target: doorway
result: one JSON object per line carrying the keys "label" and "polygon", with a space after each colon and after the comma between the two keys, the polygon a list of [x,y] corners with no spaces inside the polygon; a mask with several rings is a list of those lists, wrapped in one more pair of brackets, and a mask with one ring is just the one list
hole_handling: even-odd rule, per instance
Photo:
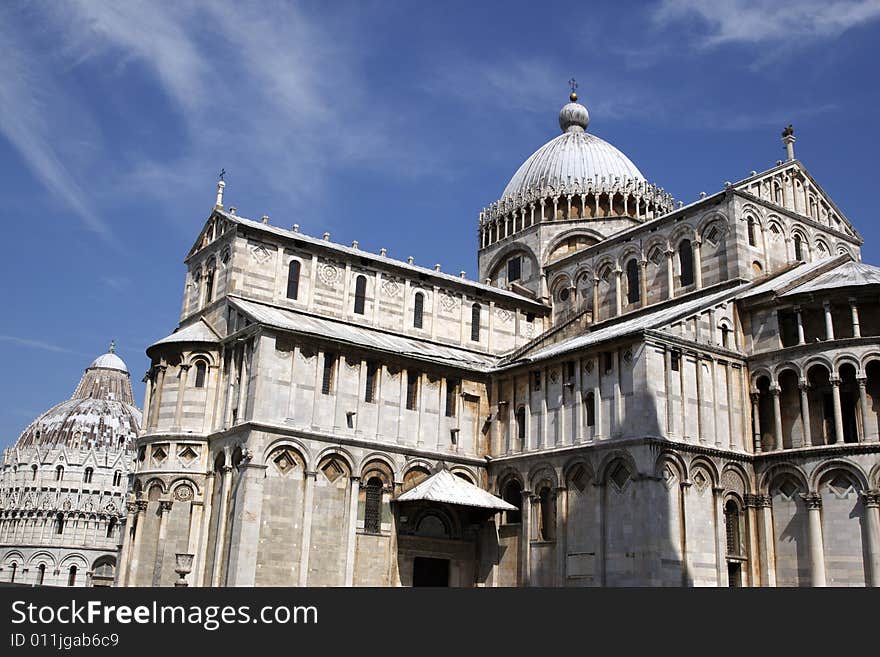
{"label": "doorway", "polygon": [[413,578],[412,582],[414,587],[449,587],[449,569],[450,563],[448,559],[442,559],[423,557],[414,557]]}

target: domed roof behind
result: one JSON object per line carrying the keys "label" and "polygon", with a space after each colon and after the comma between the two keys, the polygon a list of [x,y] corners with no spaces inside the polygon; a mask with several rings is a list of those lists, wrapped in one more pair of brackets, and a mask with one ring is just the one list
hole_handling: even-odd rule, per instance
{"label": "domed roof behind", "polygon": [[615,184],[635,186],[647,184],[645,177],[631,160],[613,145],[586,131],[589,121],[589,113],[583,105],[576,102],[577,96],[572,92],[571,101],[560,110],[559,123],[563,133],[543,145],[521,165],[504,190],[500,201],[516,204],[522,199],[545,195],[545,190],[570,193],[595,189],[607,188]]}
{"label": "domed roof behind", "polygon": [[115,353],[112,342],[110,350],[93,361],[83,375],[71,398],[54,406],[34,420],[23,432],[16,443],[16,447],[44,446],[51,447],[66,446],[70,448],[124,448],[132,449],[142,421],[141,411],[134,406],[131,384],[127,366]]}

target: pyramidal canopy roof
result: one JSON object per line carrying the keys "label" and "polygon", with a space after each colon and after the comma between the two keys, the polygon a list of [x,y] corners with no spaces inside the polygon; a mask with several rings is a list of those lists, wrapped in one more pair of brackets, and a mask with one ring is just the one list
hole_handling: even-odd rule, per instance
{"label": "pyramidal canopy roof", "polygon": [[412,489],[404,493],[396,499],[400,502],[427,501],[502,511],[516,510],[516,507],[479,487],[443,469],[439,471]]}
{"label": "pyramidal canopy roof", "polygon": [[789,296],[826,290],[871,285],[880,285],[880,268],[859,262],[849,261],[831,270],[821,274],[811,280],[786,292],[781,296]]}

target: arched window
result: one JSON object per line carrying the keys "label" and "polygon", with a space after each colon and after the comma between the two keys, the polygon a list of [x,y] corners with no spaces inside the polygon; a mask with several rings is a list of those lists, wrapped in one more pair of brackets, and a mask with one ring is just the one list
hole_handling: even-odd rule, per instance
{"label": "arched window", "polygon": [[407,370],[406,406],[406,410],[417,410],[419,391],[419,385],[420,373],[412,370]]}
{"label": "arched window", "polygon": [[739,507],[734,500],[730,500],[726,503],[724,512],[725,518],[727,546],[727,555],[741,556],[742,549],[740,521],[741,522]]}
{"label": "arched window", "polygon": [[214,268],[210,268],[206,274],[205,291],[205,304],[210,303],[213,299],[214,294],[215,272]]}
{"label": "arched window", "polygon": [[113,477],[113,486],[116,487],[120,485],[121,481],[121,472],[119,471],[115,471]]}
{"label": "arched window", "polygon": [[203,361],[198,361],[195,367],[195,371],[194,388],[204,388],[206,379],[207,368],[207,364]]}
{"label": "arched window", "polygon": [[287,299],[298,300],[298,295],[299,283],[300,277],[301,265],[299,261],[294,259],[289,262],[288,269],[287,289],[286,293]]}
{"label": "arched window", "polygon": [[64,470],[63,466],[60,465],[56,467],[56,481],[61,481],[63,477],[63,474]]}
{"label": "arched window", "polygon": [[748,239],[749,245],[753,247],[756,246],[755,227],[755,223],[753,218],[749,216],[747,225]]}
{"label": "arched window", "polygon": [[721,335],[721,346],[724,348],[730,348],[730,335],[731,329],[725,325],[720,325]]}
{"label": "arched window", "polygon": [[538,525],[539,535],[539,540],[544,541],[550,541],[555,540],[555,501],[553,493],[549,487],[543,487],[539,492],[540,517]]}
{"label": "arched window", "polygon": [[354,308],[354,313],[362,315],[365,313],[366,289],[366,278],[364,275],[360,275],[356,278]]}
{"label": "arched window", "polygon": [[586,395],[585,400],[587,423],[588,427],[595,427],[595,396],[593,392],[588,392]]}
{"label": "arched window", "polygon": [[798,261],[804,261],[803,254],[802,241],[800,235],[795,234],[794,239],[794,243],[795,259]]}
{"label": "arched window", "polygon": [[77,568],[75,565],[71,565],[69,569],[68,579],[67,586],[71,587],[75,586],[76,579],[77,573]]}
{"label": "arched window", "polygon": [[627,289],[627,301],[630,305],[640,302],[640,292],[639,269],[638,262],[633,258],[628,261],[626,265]]}
{"label": "arched window", "polygon": [[93,471],[94,473],[93,468],[89,467],[85,469],[83,478],[83,482],[86,483],[92,483]]}
{"label": "arched window", "polygon": [[106,535],[107,538],[113,538],[116,528],[117,520],[115,516],[111,516],[108,522],[107,530]]}
{"label": "arched window", "polygon": [[423,328],[424,294],[421,292],[417,292],[414,297],[413,316],[413,326],[416,328]]}
{"label": "arched window", "polygon": [[679,245],[678,253],[679,257],[680,273],[680,286],[685,287],[694,284],[694,269],[692,245],[690,240],[685,239]]}
{"label": "arched window", "polygon": [[110,556],[97,561],[93,567],[92,582],[92,586],[112,586],[115,575],[115,562]]}
{"label": "arched window", "polygon": [[46,568],[45,564],[41,563],[38,567],[37,572],[36,585],[43,585],[44,581],[45,574]]}
{"label": "arched window", "polygon": [[322,380],[322,386],[321,390],[322,394],[327,395],[331,393],[336,358],[335,354],[325,352],[324,357]]}
{"label": "arched window", "polygon": [[372,477],[367,482],[365,488],[364,530],[368,533],[379,534],[381,529],[381,510],[383,487],[383,481],[378,477]]}
{"label": "arched window", "polygon": [[517,480],[512,479],[506,483],[502,492],[502,498],[510,504],[516,507],[516,511],[506,511],[505,516],[505,522],[508,524],[516,524],[521,522],[522,492],[522,487]]}
{"label": "arched window", "polygon": [[516,412],[517,434],[520,441],[524,441],[526,437],[526,412],[524,406],[520,406]]}
{"label": "arched window", "polygon": [[778,182],[773,182],[774,194],[774,202],[779,205],[783,205],[782,188]]}
{"label": "arched window", "polygon": [[63,512],[58,512],[56,516],[55,525],[55,532],[57,536],[63,534],[64,526],[65,522]]}
{"label": "arched window", "polygon": [[471,329],[471,340],[479,342],[480,338],[481,308],[480,304],[474,303],[472,306]]}
{"label": "arched window", "polygon": [[37,478],[38,466],[35,464],[31,466],[32,472],[32,480],[34,480]]}

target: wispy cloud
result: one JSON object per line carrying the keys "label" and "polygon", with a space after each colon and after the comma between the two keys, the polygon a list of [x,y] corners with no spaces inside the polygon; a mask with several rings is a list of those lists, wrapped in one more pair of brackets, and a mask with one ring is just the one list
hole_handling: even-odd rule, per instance
{"label": "wispy cloud", "polygon": [[131,285],[131,279],[125,276],[106,276],[101,279],[106,286],[115,291],[120,293],[126,291]]}
{"label": "wispy cloud", "polygon": [[695,17],[703,21],[710,30],[697,41],[700,46],[713,47],[731,43],[742,43],[783,42],[788,44],[835,38],[852,28],[880,18],[880,0],[726,0],[722,3],[715,0],[661,0],[653,15],[655,22],[661,26],[668,26],[681,20]]}
{"label": "wispy cloud", "polygon": [[60,346],[50,342],[8,335],[0,335],[0,342],[4,342],[12,344],[19,347],[31,348],[49,352],[74,354],[83,355],[75,351],[65,347]]}

